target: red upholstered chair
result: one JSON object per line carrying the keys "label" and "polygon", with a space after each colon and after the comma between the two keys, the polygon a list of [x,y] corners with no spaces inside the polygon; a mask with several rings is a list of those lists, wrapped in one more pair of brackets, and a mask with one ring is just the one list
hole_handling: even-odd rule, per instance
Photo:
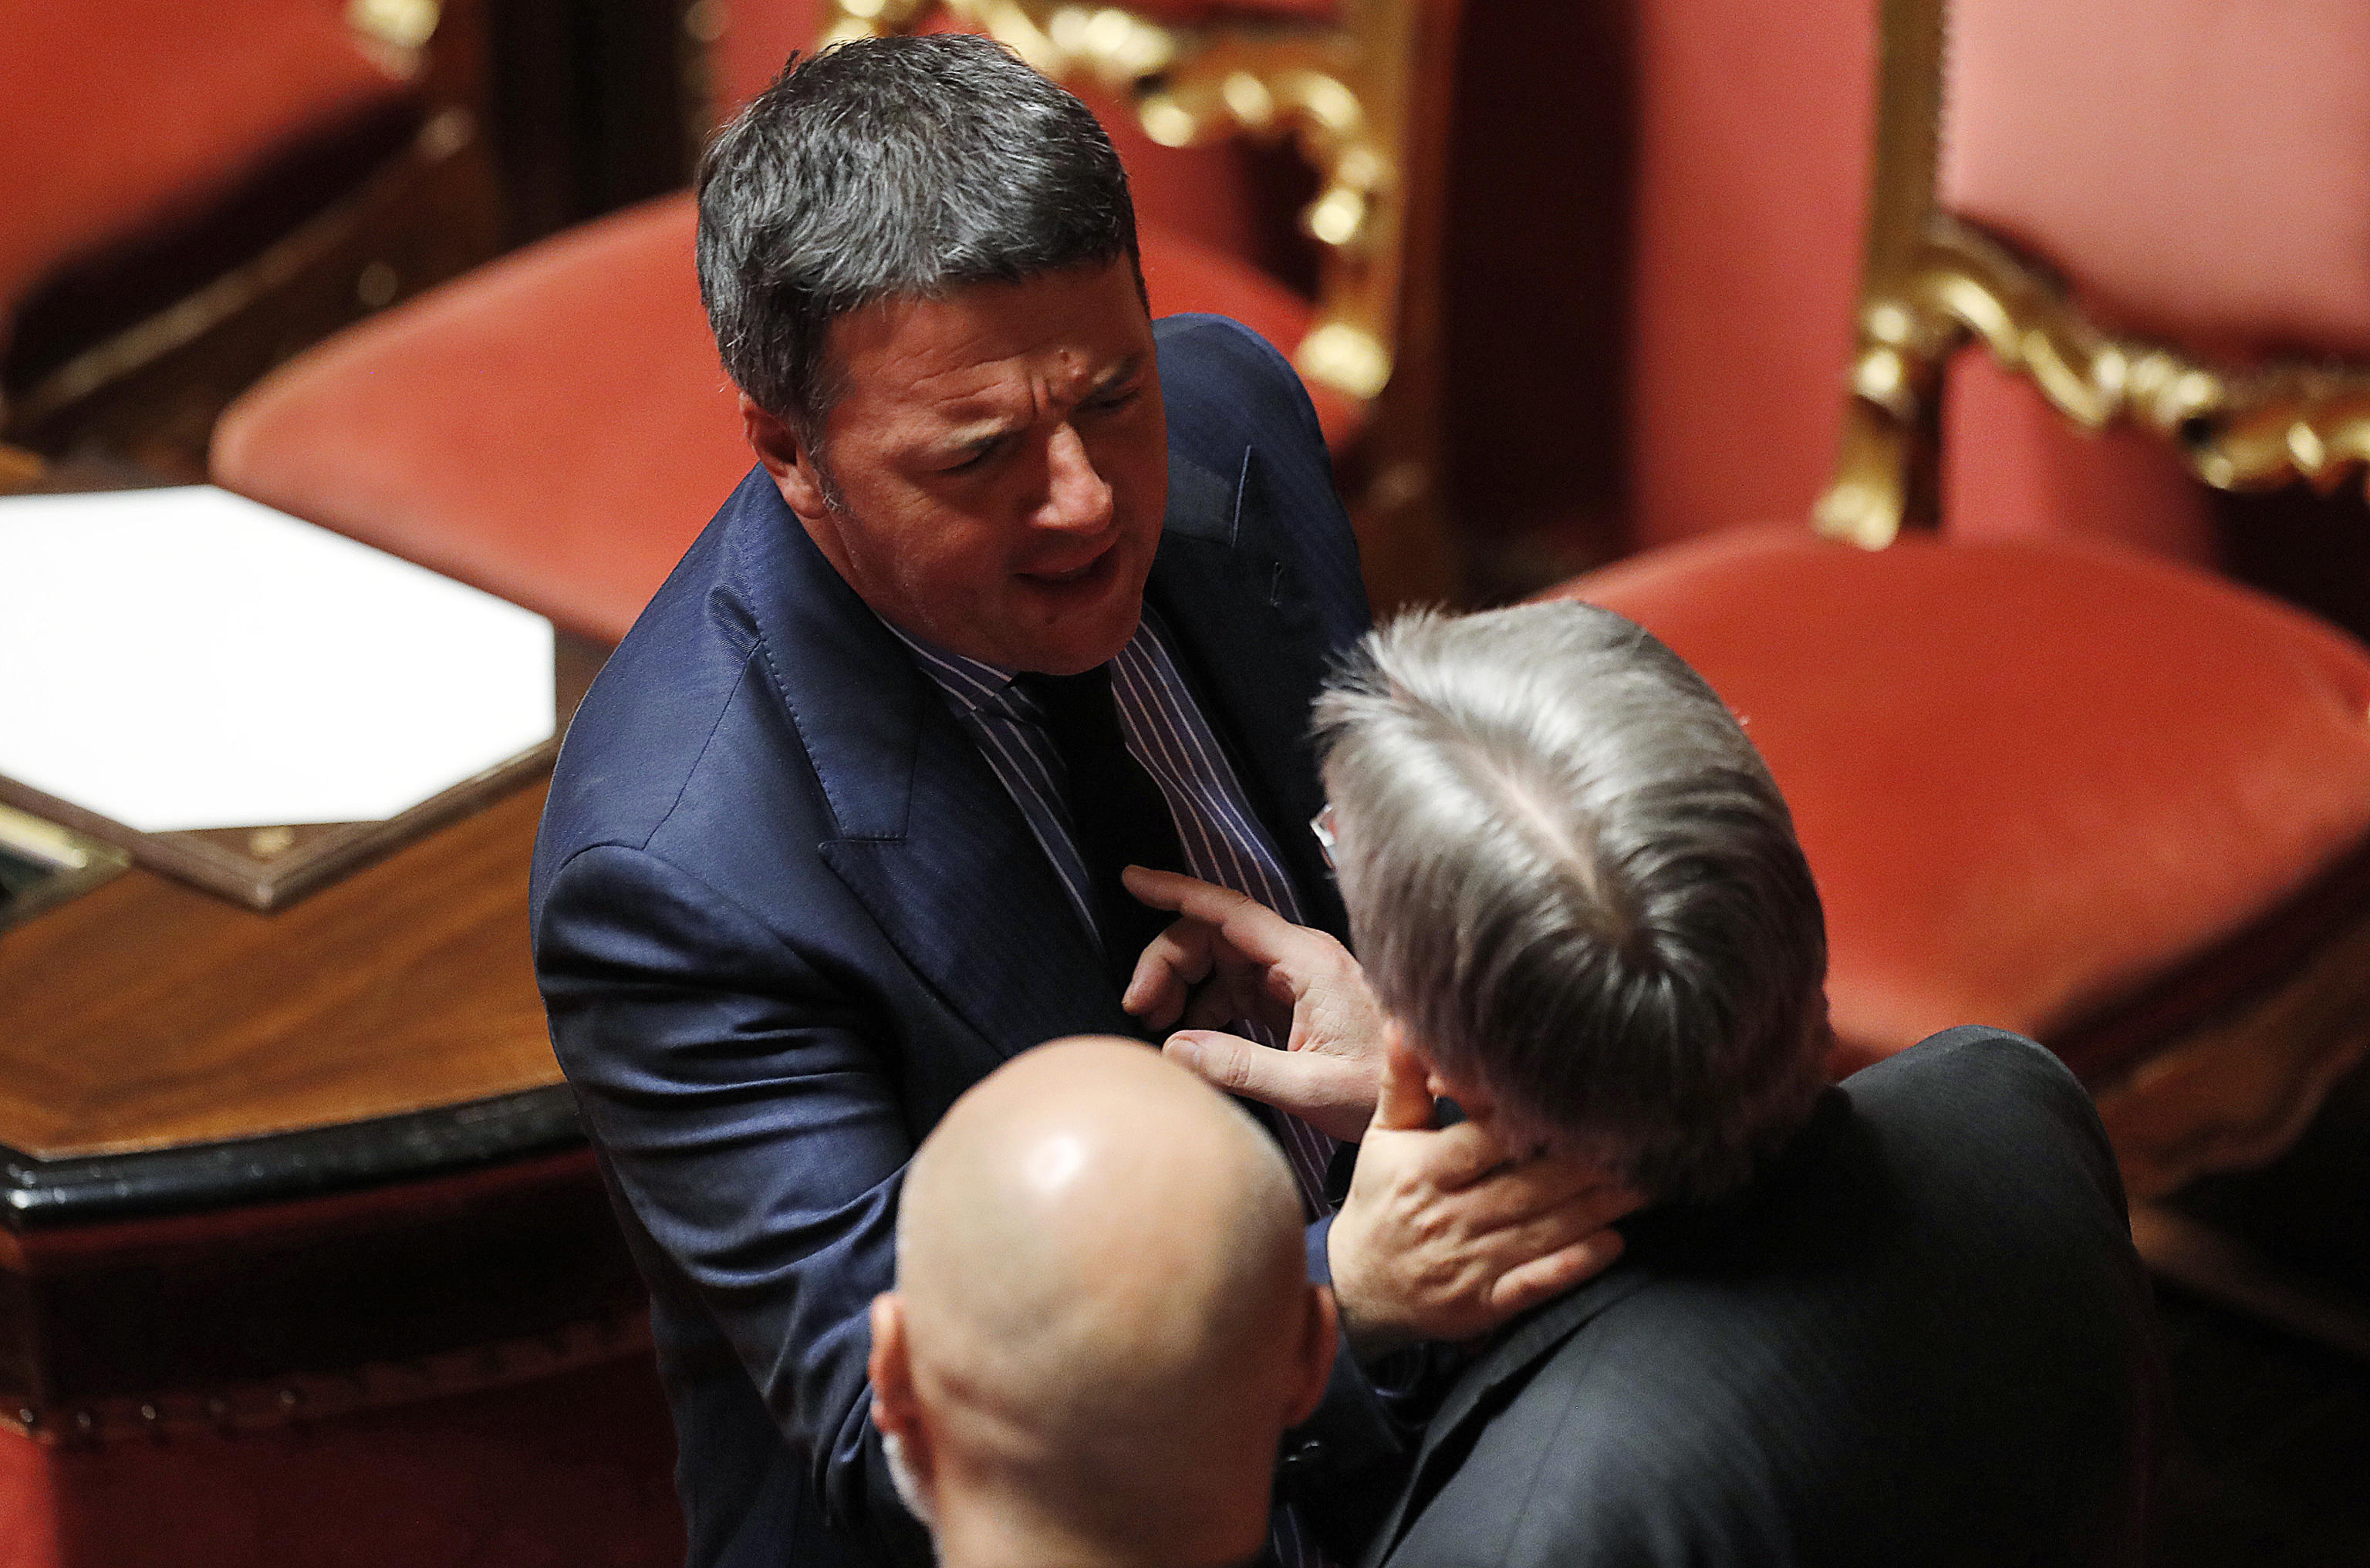
{"label": "red upholstered chair", "polygon": [[[1877,0],[1644,0],[1632,40],[1637,110],[1627,457],[1632,532],[1638,544],[1663,544],[1754,519],[1803,513],[1824,489],[1843,408],[1831,391],[1852,363],[1852,324],[1876,106]],[[2160,446],[2132,431],[2082,432],[2054,414],[2030,384],[2001,373],[1985,356],[1960,356],[1945,369],[1942,531],[1956,537],[2057,533],[2117,539],[2199,565],[2213,566],[2221,547],[2206,500]]]}
{"label": "red upholstered chair", "polygon": [[[2287,1143],[2370,1043],[2370,655],[2347,636],[2283,604],[2156,553],[2048,532],[1979,530],[1975,538],[1895,529],[1934,521],[1947,462],[1983,471],[1998,454],[1944,452],[1965,430],[1943,410],[1945,374],[1983,345],[1996,377],[2029,380],[2070,426],[2157,442],[2204,480],[2226,486],[2352,482],[2370,452],[2370,379],[2329,356],[2370,357],[2370,95],[2359,91],[2370,13],[2350,3],[2236,9],[2205,0],[1952,0],[1946,58],[1942,0],[1884,0],[1878,151],[1841,464],[1811,530],[1795,523],[1717,531],[1646,553],[1558,589],[1628,612],[1672,643],[1743,716],[1790,799],[1829,913],[1839,1072],[1960,1022],[2008,1025],[2053,1045],[2094,1089],[2134,1198],[2157,1199],[2200,1173],[2263,1162]],[[2140,1240],[2166,1265],[2187,1242],[2162,1210],[2143,1207]],[[2163,488],[2146,481],[2132,505],[2158,505]]]}
{"label": "red upholstered chair", "polygon": [[[467,0],[454,0],[463,25],[426,49],[441,20],[436,0],[246,0],[199,8],[162,0],[113,0],[100,6],[26,3],[0,6],[0,58],[8,62],[9,86],[0,101],[0,406],[9,440],[52,451],[123,432],[98,405],[111,389],[179,355],[184,380],[205,382],[178,447],[192,464],[222,401],[298,345],[489,253],[493,243],[490,177],[459,177],[473,125],[451,102],[474,77],[475,18]],[[376,219],[404,198],[416,209],[431,194],[440,223],[399,239]],[[149,422],[170,402],[150,388],[140,401]]]}
{"label": "red upholstered chair", "polygon": [[[797,1],[734,6],[707,59],[714,94],[726,108],[779,68],[786,41],[892,27],[969,25],[1011,40],[1027,58],[1090,96],[1128,160],[1136,185],[1146,278],[1156,311],[1214,310],[1244,319],[1295,356],[1353,485],[1371,581],[1389,599],[1445,592],[1453,582],[1429,489],[1434,329],[1429,265],[1441,83],[1412,68],[1420,48],[1438,46],[1454,21],[1444,0],[1197,0],[1089,12],[1035,3],[949,3],[825,16]],[[695,214],[688,195],[673,195],[586,225],[512,256],[322,346],[247,395],[217,428],[211,461],[218,482],[541,610],[571,629],[607,642],[620,637],[669,567],[751,461],[700,310],[691,262]],[[1275,157],[1289,143],[1315,172],[1306,223],[1321,254],[1313,258],[1261,225],[1280,211],[1288,224],[1313,177]]]}

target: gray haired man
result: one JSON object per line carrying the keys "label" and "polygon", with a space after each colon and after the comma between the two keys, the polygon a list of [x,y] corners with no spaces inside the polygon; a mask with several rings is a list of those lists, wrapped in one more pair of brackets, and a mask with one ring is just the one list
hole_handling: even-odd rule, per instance
{"label": "gray haired man", "polygon": [[[1432,1422],[1411,1478],[1365,1557],[1368,1564],[2088,1563],[2134,1560],[2155,1389],[2146,1296],[2112,1159],[2088,1098],[2063,1066],[2033,1043],[1989,1028],[1951,1029],[1834,1087],[1825,1086],[1824,935],[1815,887],[1775,782],[1720,699],[1672,652],[1617,614],[1567,601],[1459,619],[1418,614],[1369,635],[1317,704],[1335,857],[1363,974],[1331,942],[1205,888],[1145,877],[1137,885],[1192,919],[1147,957],[1130,999],[1158,1019],[1176,1015],[1187,984],[1293,1001],[1302,1061],[1258,1062],[1207,1028],[1185,1031],[1168,1047],[1212,1076],[1283,1097],[1342,1097],[1364,1047],[1385,1044],[1375,1137],[1425,1138],[1434,1093],[1534,1162],[1598,1168],[1642,1194],[1620,1265],[1488,1336]],[[1336,1229],[1363,1225],[1367,1207],[1354,1185]]]}

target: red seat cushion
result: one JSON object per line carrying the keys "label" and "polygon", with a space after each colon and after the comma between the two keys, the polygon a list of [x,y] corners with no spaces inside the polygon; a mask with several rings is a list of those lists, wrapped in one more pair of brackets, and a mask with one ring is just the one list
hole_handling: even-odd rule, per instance
{"label": "red seat cushion", "polygon": [[1786,793],[1825,903],[1832,949],[1830,993],[1846,1070],[1955,1024],[1994,1024],[2046,1038],[2136,993],[2272,911],[2370,837],[2370,654],[2334,629],[2224,580],[2109,545],[2042,538],[1946,544],[1914,537],[1874,554],[1824,542],[1795,525],[1712,534],[1625,562],[1556,589],[1630,614],[1695,665],[1738,714]]}
{"label": "red seat cushion", "polygon": [[217,482],[528,606],[571,628],[608,640],[618,638],[717,505],[750,466],[731,387],[708,333],[691,261],[693,207],[678,195],[583,225],[506,258],[337,336],[283,367],[236,403],[217,427],[211,459]]}
{"label": "red seat cushion", "polygon": [[117,239],[153,215],[181,217],[297,138],[387,102],[406,90],[397,72],[368,55],[345,23],[343,0],[240,0],[236,4],[194,8],[178,0],[112,0],[102,6],[27,3],[0,6],[0,59],[8,62],[8,86],[0,101],[0,320],[29,287],[66,259]]}
{"label": "red seat cushion", "polygon": [[[691,257],[696,216],[690,197],[678,193],[587,224],[504,258],[353,328],[291,362],[236,403],[217,428],[211,459],[216,482],[511,599],[604,641],[617,639],[752,460],[699,301]],[[1306,332],[1309,308],[1284,288],[1207,249],[1146,229],[1142,246],[1156,311],[1214,310],[1240,317],[1288,349]],[[1356,406],[1332,395],[1329,437],[1355,428]]]}

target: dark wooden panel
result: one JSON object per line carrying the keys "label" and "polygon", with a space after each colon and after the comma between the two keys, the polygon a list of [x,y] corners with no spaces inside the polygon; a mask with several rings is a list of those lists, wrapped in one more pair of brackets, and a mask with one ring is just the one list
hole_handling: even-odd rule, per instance
{"label": "dark wooden panel", "polygon": [[491,8],[492,124],[509,208],[508,243],[520,244],[685,183],[692,158],[683,109],[684,38],[681,0],[497,0]]}
{"label": "dark wooden panel", "polygon": [[1637,154],[1636,10],[1616,0],[1540,5],[1520,0],[1466,0],[1458,53],[1444,258],[1444,495],[1467,559],[1475,600],[1490,602],[1530,591],[1624,553],[1627,542],[1632,167]]}
{"label": "dark wooden panel", "polygon": [[587,1150],[566,1152],[304,1202],[235,1207],[203,1214],[0,1237],[0,1422],[71,1438],[77,1412],[88,1436],[102,1424],[138,1430],[144,1403],[178,1425],[243,1425],[348,1406],[443,1394],[627,1352],[639,1341],[642,1293]]}

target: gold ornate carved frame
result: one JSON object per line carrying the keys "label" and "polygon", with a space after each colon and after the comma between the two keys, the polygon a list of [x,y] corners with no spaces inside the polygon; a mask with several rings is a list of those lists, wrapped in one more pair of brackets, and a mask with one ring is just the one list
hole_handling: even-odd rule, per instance
{"label": "gold ornate carved frame", "polygon": [[1946,32],[1943,0],[1884,0],[1875,168],[1846,423],[1835,476],[1815,509],[1821,533],[1873,549],[1889,544],[1903,525],[1931,527],[1936,521],[1939,400],[1942,370],[1952,352],[1979,340],[2003,367],[2026,375],[2061,413],[2088,430],[2120,422],[2148,430],[2172,446],[2203,482],[2226,490],[2272,488],[2300,478],[2327,492],[2370,462],[2370,372],[2307,364],[2276,364],[2244,372],[2215,369],[2168,346],[2103,333],[2083,317],[2056,280],[1934,203]]}

